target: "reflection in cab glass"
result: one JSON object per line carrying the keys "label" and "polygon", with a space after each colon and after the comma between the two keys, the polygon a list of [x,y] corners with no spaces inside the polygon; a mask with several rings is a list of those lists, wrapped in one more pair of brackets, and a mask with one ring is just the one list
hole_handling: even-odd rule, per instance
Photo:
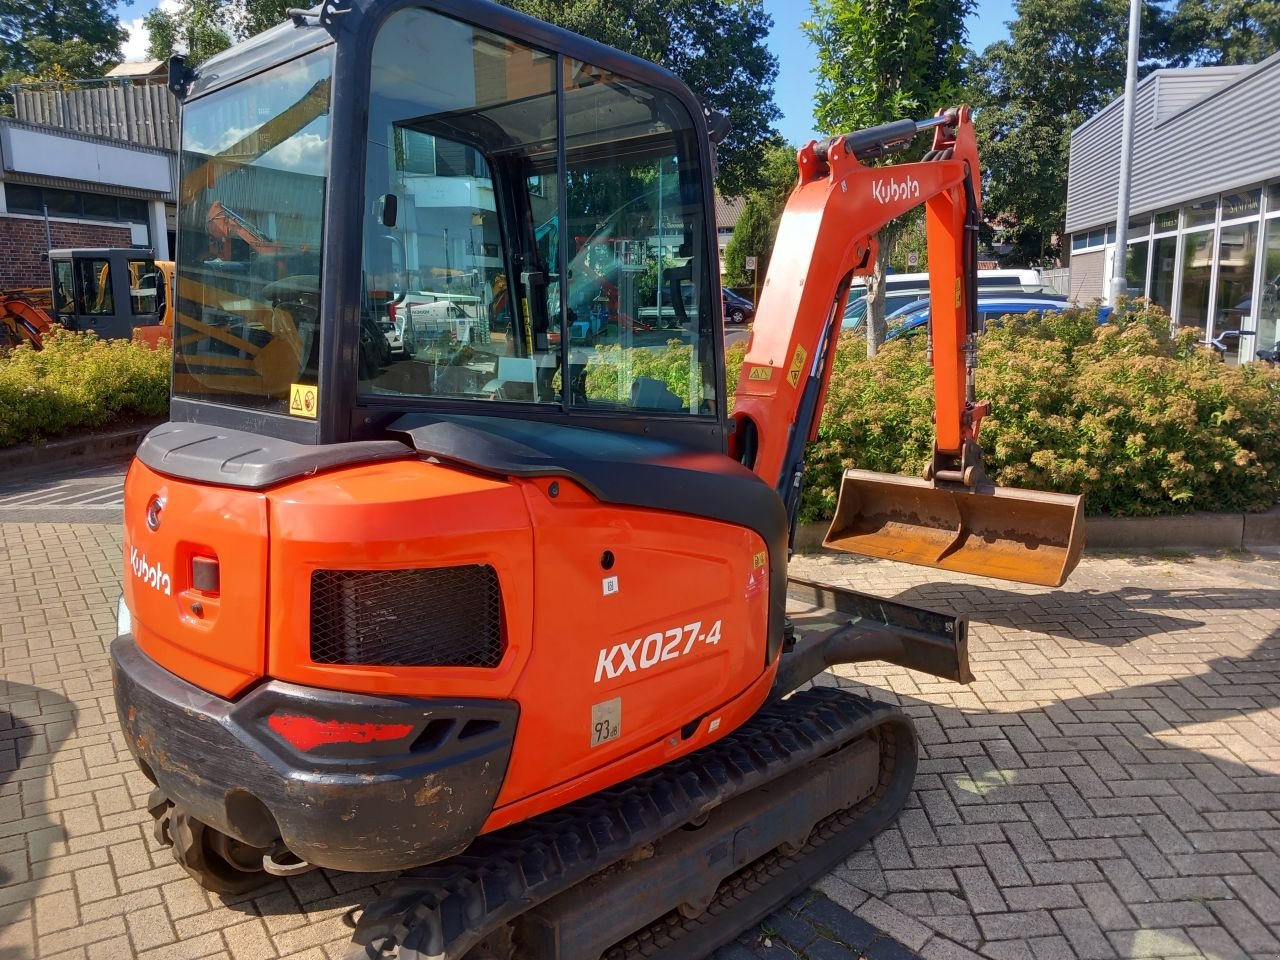
{"label": "reflection in cab glass", "polygon": [[176,315],[174,395],[252,407],[269,412],[286,412],[291,384],[316,385],[319,357],[319,304],[322,215],[327,179],[331,53],[325,49],[299,58],[232,87],[189,102],[184,106]]}
{"label": "reflection in cab glass", "polygon": [[[557,79],[557,57],[422,9],[395,13],[381,29],[372,58],[359,384],[362,394],[376,398],[420,397],[555,404],[591,410],[644,409],[658,412],[715,414],[714,346],[697,149],[692,123],[682,105],[665,94],[578,61],[566,60]],[[557,128],[556,83],[564,87],[564,131]],[[559,140],[563,139],[565,164],[558,162]]]}

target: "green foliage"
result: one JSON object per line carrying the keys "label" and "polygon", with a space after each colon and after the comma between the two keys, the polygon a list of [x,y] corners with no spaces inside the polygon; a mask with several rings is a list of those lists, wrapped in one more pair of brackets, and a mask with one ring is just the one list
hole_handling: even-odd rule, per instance
{"label": "green foliage", "polygon": [[[798,170],[795,149],[783,143],[772,143],[766,150],[760,178],[761,184],[748,194],[743,210],[724,255],[725,285],[751,288],[763,283],[776,236],[782,211],[789,196],[798,181]],[[756,275],[746,268],[746,259],[750,255],[758,258]]]}
{"label": "green foliage", "polygon": [[286,20],[286,10],[297,5],[291,0],[179,0],[175,9],[156,8],[143,19],[149,33],[148,56],[154,59],[165,59],[178,49],[186,52],[190,64],[198,64],[236,43],[272,27]]}
{"label": "green foliage", "polygon": [[98,77],[119,61],[121,45],[128,36],[114,13],[119,0],[0,0],[0,82],[6,85],[19,82],[54,81]]}
{"label": "green foliage", "polygon": [[[812,0],[813,18],[803,26],[817,49],[815,119],[820,129],[832,135],[905,118],[921,118],[959,102],[964,77],[965,17],[975,7],[974,0]],[[885,338],[883,277],[902,224],[890,224],[880,230],[877,259],[868,285],[867,351],[873,355]],[[924,147],[919,145],[914,149],[887,159],[887,163],[919,159]]]}
{"label": "green foliage", "polygon": [[1280,49],[1280,4],[1273,0],[1180,0],[1170,19],[1171,43],[1174,49],[1176,62],[1203,65],[1249,64],[1259,62]]}
{"label": "green foliage", "polygon": [[[632,382],[639,377],[653,378],[666,384],[673,394],[688,402],[693,368],[693,347],[673,338],[663,349],[647,348],[622,348],[618,345],[596,346],[595,355],[588,359],[585,384],[588,401],[594,400],[612,403],[626,403],[630,395]],[[694,386],[694,408],[698,406],[701,396],[701,383]]]}
{"label": "green foliage", "polygon": [[718,185],[724,195],[739,196],[761,183],[761,165],[779,112],[772,97],[778,62],[765,43],[773,21],[765,10],[763,0],[641,0],[623,5],[613,0],[502,0],[505,5],[667,67],[684,81],[707,108],[726,114],[733,128],[717,149],[719,164]]}
{"label": "green foliage", "polygon": [[761,196],[753,194],[747,200],[732,237],[724,252],[725,285],[742,287],[753,286],[753,272],[747,268],[746,257],[753,256],[758,258],[755,278],[762,283],[765,276],[779,221],[776,215],[768,208],[767,201]]}
{"label": "green foliage", "polygon": [[171,352],[167,349],[156,350],[128,340],[99,341],[96,336],[56,330],[46,335],[41,352],[24,345],[0,357],[0,447],[57,436],[70,430],[103,426],[123,418],[160,416],[168,411]]}
{"label": "green foliage", "polygon": [[[1260,510],[1274,505],[1280,495],[1280,449],[1273,441],[1280,428],[1280,373],[1259,363],[1233,369],[1197,346],[1194,330],[1168,334],[1168,318],[1156,308],[1120,312],[1113,321],[1099,327],[1095,308],[1009,318],[982,336],[977,394],[994,405],[980,435],[989,474],[997,484],[1084,494],[1089,514],[1148,515],[1206,510]],[[803,513],[807,519],[831,515],[845,466],[919,476],[931,454],[933,395],[924,337],[892,341],[874,358],[865,358],[852,342],[841,344],[818,440],[810,454]]]}

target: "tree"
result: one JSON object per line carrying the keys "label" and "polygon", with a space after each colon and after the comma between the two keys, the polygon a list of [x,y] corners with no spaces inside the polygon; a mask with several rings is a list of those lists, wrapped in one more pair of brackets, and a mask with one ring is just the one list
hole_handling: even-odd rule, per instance
{"label": "tree", "polygon": [[228,9],[216,0],[181,0],[177,9],[170,12],[158,6],[144,17],[144,25],[149,32],[148,56],[154,59],[166,59],[175,52],[183,51],[193,66],[230,47],[235,40]]}
{"label": "tree", "polygon": [[760,0],[641,0],[625,5],[613,0],[501,0],[510,7],[662,65],[680,77],[708,108],[725,113],[733,128],[719,147],[718,188],[727,196],[739,196],[762,183],[760,170],[767,144],[774,135],[772,124],[781,115],[772,98],[778,63],[764,43],[773,22]]}
{"label": "tree", "polygon": [[[963,64],[966,15],[974,8],[974,0],[813,0],[813,18],[804,25],[818,53],[815,117],[820,130],[832,135],[899,119],[925,117],[957,102],[964,77]],[[885,337],[883,278],[900,225],[889,225],[878,233],[878,253],[868,285],[867,354],[874,357]],[[919,158],[921,147],[896,156],[885,163]]]}
{"label": "tree", "polygon": [[[782,211],[788,197],[798,181],[798,172],[795,148],[775,141],[766,148],[763,163],[759,170],[761,185],[749,192],[742,211],[724,255],[725,283],[731,286],[744,286],[763,280],[766,274]],[[757,268],[754,274],[746,268],[746,257],[757,257]]]}
{"label": "tree", "polygon": [[1247,64],[1259,62],[1280,49],[1280,4],[1273,0],[1180,0],[1169,21],[1170,39],[1176,62],[1180,64],[1209,65]]}
{"label": "tree", "polygon": [[[999,218],[1002,242],[1012,244],[1026,263],[1043,263],[1053,258],[1064,226],[1070,132],[1122,92],[1126,69],[1128,0],[1019,0],[1009,39],[989,46],[972,64],[968,91],[977,110],[976,125],[984,171],[984,208],[989,220]],[[1144,5],[1141,50],[1143,73],[1169,60],[1176,50],[1169,14],[1150,1]],[[1214,2],[1218,0],[1182,0],[1182,4]]]}
{"label": "tree", "polygon": [[89,78],[99,76],[120,60],[120,46],[128,36],[115,14],[118,0],[0,0],[0,83]]}
{"label": "tree", "polygon": [[170,11],[158,7],[143,19],[149,33],[148,55],[154,59],[164,59],[178,50],[185,52],[190,63],[197,64],[236,43],[272,27],[287,19],[286,9],[297,5],[295,0],[180,0],[177,9]]}

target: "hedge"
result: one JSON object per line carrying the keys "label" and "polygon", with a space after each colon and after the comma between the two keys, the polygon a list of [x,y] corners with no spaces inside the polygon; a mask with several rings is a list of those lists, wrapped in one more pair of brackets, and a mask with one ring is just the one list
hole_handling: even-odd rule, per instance
{"label": "hedge", "polygon": [[168,412],[171,354],[167,348],[158,350],[127,340],[100,341],[92,334],[54,330],[44,336],[44,349],[37,352],[25,344],[0,357],[0,447],[49,438],[75,429],[97,427],[123,419],[160,416]]}
{"label": "hedge", "polygon": [[[994,408],[983,424],[980,439],[991,479],[1002,485],[1085,494],[1087,513],[1137,516],[1185,512],[1264,510],[1280,500],[1280,370],[1256,363],[1233,368],[1197,345],[1197,330],[1168,334],[1168,318],[1156,308],[1120,310],[1101,327],[1093,308],[1007,318],[981,336],[977,390]],[[919,476],[931,452],[933,394],[924,336],[893,340],[870,360],[859,337],[850,334],[840,342],[817,444],[810,450],[802,519],[830,516],[846,466]],[[124,341],[101,342],[89,335],[53,332],[40,353],[22,346],[0,361],[0,447],[136,416],[159,416],[168,410],[169,354]],[[692,348],[673,340],[662,349],[635,349],[630,373],[662,379],[676,395],[687,396]],[[618,358],[609,354],[588,369],[588,395],[617,397]],[[738,343],[728,351],[727,383],[736,385],[745,348]]]}
{"label": "hedge", "polygon": [[[1121,310],[1100,327],[1096,308],[1006,317],[980,337],[977,394],[993,404],[979,435],[990,477],[1001,485],[1084,494],[1087,513],[1132,516],[1208,511],[1253,511],[1271,508],[1280,498],[1280,371],[1259,363],[1230,367],[1197,344],[1199,332],[1188,328],[1170,336],[1168,317],[1155,307]],[[863,339],[853,333],[841,339],[818,440],[810,451],[801,519],[810,520],[832,515],[843,470],[849,466],[891,473],[921,475],[932,451],[933,386],[924,336],[890,341],[873,360],[866,357]],[[690,347],[675,342],[643,361],[646,373],[663,379],[674,393],[684,396]],[[728,351],[728,384],[736,384],[744,351],[739,343]]]}

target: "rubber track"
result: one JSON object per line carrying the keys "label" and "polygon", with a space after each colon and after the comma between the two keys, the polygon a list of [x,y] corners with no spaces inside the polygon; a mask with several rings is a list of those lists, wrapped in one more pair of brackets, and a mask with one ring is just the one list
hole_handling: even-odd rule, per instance
{"label": "rubber track", "polygon": [[[889,725],[910,735],[909,771],[900,744],[892,783],[901,785],[902,799],[885,812],[885,822],[900,809],[915,769],[915,741],[910,722],[896,707],[828,688],[815,688],[765,707],[741,727],[716,743],[631,780],[522,823],[476,839],[464,853],[436,864],[402,873],[386,896],[366,907],[354,933],[353,960],[399,956],[399,960],[459,960],[477,943],[533,906],[568,889],[729,798],[759,786],[878,727]],[[882,786],[873,799],[885,790],[882,758]]]}
{"label": "rubber track", "polygon": [[699,960],[778,910],[853,853],[891,821],[904,805],[913,783],[917,758],[914,731],[908,724],[889,723],[878,728],[881,745],[879,782],[875,791],[861,802],[832,814],[817,823],[805,844],[792,854],[776,849],[724,880],[706,910],[691,919],[673,911],[604,953],[602,960]]}

